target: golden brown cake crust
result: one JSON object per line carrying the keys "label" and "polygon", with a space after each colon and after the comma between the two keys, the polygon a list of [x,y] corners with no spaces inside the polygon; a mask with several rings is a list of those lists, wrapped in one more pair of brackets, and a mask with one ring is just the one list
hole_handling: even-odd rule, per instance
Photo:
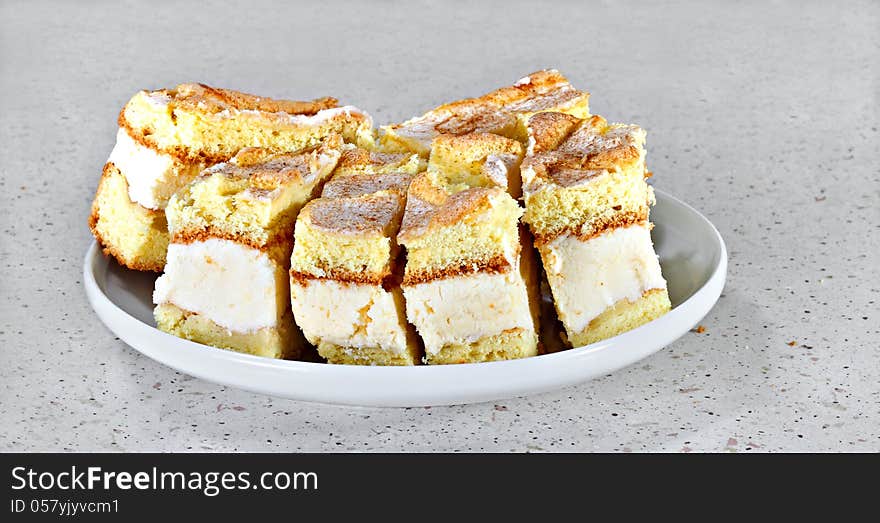
{"label": "golden brown cake crust", "polygon": [[406,286],[410,286],[427,282],[478,273],[483,274],[498,274],[507,272],[512,269],[511,263],[506,257],[498,255],[488,259],[468,261],[468,262],[453,266],[447,266],[437,269],[408,269],[403,279],[402,284]]}
{"label": "golden brown cake crust", "polygon": [[[214,114],[227,110],[239,110],[260,111],[268,113],[285,113],[292,115],[312,116],[323,110],[338,107],[338,100],[331,97],[324,97],[309,101],[295,101],[262,97],[229,89],[215,88],[199,83],[179,84],[175,89],[163,89],[147,91],[150,95],[157,96],[167,99],[171,110],[178,108],[197,111],[203,113]],[[118,122],[121,128],[125,121],[123,109],[119,116]]]}
{"label": "golden brown cake crust", "polygon": [[[442,105],[430,112],[466,116],[476,107],[484,108],[477,117],[485,124],[498,117],[509,118],[508,112],[531,112],[558,105],[586,93],[573,88],[566,78],[557,70],[542,70],[527,75],[511,86],[502,87],[480,97],[467,98]],[[477,121],[462,120],[460,129],[443,129],[443,123],[438,124],[438,130],[449,133],[472,132],[483,125],[477,125]],[[526,105],[525,102],[536,102],[535,106]]]}
{"label": "golden brown cake crust", "polygon": [[331,97],[324,97],[309,101],[295,101],[263,97],[229,89],[211,87],[201,83],[179,84],[175,89],[158,91],[169,96],[171,100],[172,107],[182,107],[195,109],[210,113],[216,113],[227,109],[260,111],[272,113],[282,112],[294,115],[302,115],[311,116],[325,109],[338,107],[338,100]]}
{"label": "golden brown cake crust", "polygon": [[290,272],[290,277],[299,284],[305,287],[312,281],[331,280],[341,283],[378,285],[382,285],[385,290],[389,290],[400,283],[400,278],[391,270],[383,274],[379,274],[367,272],[355,272],[342,269],[338,267],[331,267],[323,264],[319,264],[314,267],[324,273],[320,276],[291,269]]}
{"label": "golden brown cake crust", "polygon": [[[156,272],[161,273],[164,268],[164,263],[153,263],[143,260],[129,259],[113,245],[105,239],[98,229],[98,222],[100,218],[100,212],[98,196],[101,192],[102,186],[109,178],[115,174],[122,175],[114,164],[108,162],[104,165],[95,198],[92,203],[88,223],[90,229],[99,246],[104,254],[115,258],[119,264],[133,270],[149,272]],[[145,214],[149,214],[158,217],[164,217],[164,212],[160,210],[154,210],[145,208],[138,206]]]}
{"label": "golden brown cake crust", "polygon": [[619,228],[625,228],[637,224],[648,227],[653,228],[653,224],[648,224],[648,212],[646,208],[645,212],[640,213],[628,212],[617,212],[605,219],[595,221],[590,225],[592,226],[586,233],[582,232],[582,226],[562,228],[550,234],[538,235],[534,235],[534,245],[539,248],[554,240],[556,238],[563,235],[567,235],[575,237],[581,241],[587,241],[601,235],[607,231]]}
{"label": "golden brown cake crust", "polygon": [[209,226],[205,228],[184,228],[174,233],[171,237],[171,242],[177,244],[187,244],[204,241],[211,239],[219,239],[231,241],[259,251],[270,253],[275,247],[288,242],[293,237],[294,221],[289,219],[287,223],[278,226],[277,232],[270,237],[266,242],[258,243],[250,236],[233,234],[226,230]]}
{"label": "golden brown cake crust", "polygon": [[480,97],[468,98],[441,105],[422,116],[406,122],[389,126],[392,129],[400,129],[412,126],[423,128],[432,128],[440,134],[461,134],[477,132],[494,132],[514,126],[516,122],[516,113],[530,113],[563,106],[580,98],[589,97],[589,93],[575,89],[558,70],[542,70],[530,74],[517,81],[514,85],[500,88]]}
{"label": "golden brown cake crust", "polygon": [[530,74],[521,79],[512,86],[502,87],[480,98],[504,106],[509,110],[527,112],[539,111],[547,108],[564,104],[586,93],[573,88],[566,78],[558,70],[542,70]]}

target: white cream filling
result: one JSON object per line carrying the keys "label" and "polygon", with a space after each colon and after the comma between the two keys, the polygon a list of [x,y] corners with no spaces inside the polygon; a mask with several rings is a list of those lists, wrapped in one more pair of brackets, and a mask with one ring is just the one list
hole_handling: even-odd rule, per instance
{"label": "white cream filling", "polygon": [[[117,135],[116,143],[107,161],[116,166],[126,179],[128,187],[128,193],[131,201],[149,209],[158,210],[164,208],[168,200],[177,188],[189,178],[179,177],[175,165],[175,160],[172,156],[160,153],[142,145],[133,140],[124,128],[119,128]],[[198,169],[194,166],[192,174],[194,176]]]}
{"label": "white cream filling", "polygon": [[622,299],[637,300],[648,290],[666,288],[666,282],[662,276],[658,258],[654,251],[649,227],[645,225],[633,225],[625,228],[618,228],[585,241],[566,235],[558,237],[541,249],[545,268],[559,317],[568,332],[580,333],[602,312]]}
{"label": "white cream filling", "polygon": [[379,285],[344,283],[331,280],[313,280],[304,285],[296,281],[291,282],[291,300],[295,321],[310,342],[316,345],[322,341],[350,348],[376,348],[395,353],[404,353],[407,347],[406,326],[401,296],[394,297],[399,290],[388,292]]}
{"label": "white cream filling", "polygon": [[496,335],[510,329],[521,328],[533,331],[534,325],[529,306],[527,289],[519,271],[517,267],[509,272],[498,274],[478,273],[457,277],[441,279],[404,287],[408,320],[415,325],[424,342],[427,355],[437,354],[446,343],[471,343],[485,336]]}
{"label": "white cream filling", "polygon": [[153,301],[157,304],[169,303],[187,311],[202,315],[219,325],[235,332],[251,332],[263,328],[276,326],[282,304],[285,308],[288,297],[286,272],[271,260],[267,254],[231,241],[212,238],[187,244],[169,244],[165,273],[156,280]]}

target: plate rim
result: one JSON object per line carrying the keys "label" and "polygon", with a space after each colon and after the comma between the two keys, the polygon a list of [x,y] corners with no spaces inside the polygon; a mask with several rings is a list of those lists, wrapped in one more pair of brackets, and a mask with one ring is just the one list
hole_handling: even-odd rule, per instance
{"label": "plate rim", "polygon": [[[543,366],[553,367],[594,357],[639,338],[647,331],[656,329],[665,323],[670,324],[689,312],[694,319],[689,329],[698,323],[717,303],[726,281],[728,255],[725,242],[716,227],[701,213],[685,202],[660,190],[654,189],[659,196],[685,208],[709,226],[719,247],[718,257],[710,275],[696,291],[666,314],[653,321],[619,335],[588,345],[527,358],[503,361],[449,365],[385,366],[335,365],[320,363],[266,358],[205,345],[168,334],[134,317],[111,300],[95,276],[102,264],[112,263],[102,252],[93,238],[85,254],[83,269],[83,284],[90,304],[102,323],[122,341],[143,355],[180,372],[212,382],[274,396],[282,395],[261,388],[221,381],[203,372],[208,364],[201,369],[181,368],[159,355],[164,350],[198,351],[199,357],[208,360],[223,360],[232,364],[275,369],[290,373],[310,373],[331,374],[340,379],[369,377],[379,379],[406,376],[435,379],[439,376],[451,377],[466,375],[474,379],[482,374],[520,370]],[[113,325],[121,321],[149,337],[179,346],[176,347],[151,347],[147,350],[128,342],[129,333],[118,332]],[[597,373],[606,374],[632,364],[660,350],[686,333],[686,331],[677,333],[655,348],[614,369]],[[331,402],[359,405],[390,405],[395,402],[352,402],[331,400]],[[443,402],[431,403],[418,402],[414,403],[401,402],[400,406],[460,404]],[[596,376],[587,373],[577,382],[586,381]],[[544,390],[567,386],[561,384]],[[500,397],[511,397],[510,393]]]}

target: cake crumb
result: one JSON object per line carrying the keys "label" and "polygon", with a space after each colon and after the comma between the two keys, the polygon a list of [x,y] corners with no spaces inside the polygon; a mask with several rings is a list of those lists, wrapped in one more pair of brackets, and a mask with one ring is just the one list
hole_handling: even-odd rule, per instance
{"label": "cake crumb", "polygon": [[793,340],[787,343],[787,345],[791,347],[793,347],[797,346],[797,342]]}
{"label": "cake crumb", "polygon": [[702,334],[702,333],[706,332],[706,328],[704,326],[700,325],[699,325],[692,331],[698,334]]}

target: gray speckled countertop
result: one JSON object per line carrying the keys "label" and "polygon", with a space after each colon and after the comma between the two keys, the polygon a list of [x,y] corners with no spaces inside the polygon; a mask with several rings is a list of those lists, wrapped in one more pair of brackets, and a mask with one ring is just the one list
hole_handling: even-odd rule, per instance
{"label": "gray speckled countertop", "polygon": [[[374,7],[320,1],[294,10],[252,0],[235,9],[219,4],[186,9],[167,2],[120,4],[112,1],[77,10],[72,3],[3,2],[0,8],[0,190],[3,199],[0,304],[0,450],[485,451],[880,451],[880,317],[877,257],[880,253],[880,3],[856,2],[841,6],[781,2],[732,7],[720,3],[570,3],[545,13],[533,2],[456,2],[445,7],[383,2]],[[546,66],[559,67],[575,84],[591,91],[593,112],[647,127],[654,184],[694,205],[714,222],[728,243],[730,262],[727,288],[699,334],[692,332],[654,356],[608,377],[557,392],[491,404],[425,409],[382,409],[323,406],[261,396],[193,379],[155,363],[119,342],[98,320],[86,300],[81,281],[82,257],[90,241],[85,219],[100,170],[114,142],[117,111],[135,91],[195,80],[268,95],[302,98],[331,94],[371,111],[378,122],[403,119],[449,99],[478,94]]]}

